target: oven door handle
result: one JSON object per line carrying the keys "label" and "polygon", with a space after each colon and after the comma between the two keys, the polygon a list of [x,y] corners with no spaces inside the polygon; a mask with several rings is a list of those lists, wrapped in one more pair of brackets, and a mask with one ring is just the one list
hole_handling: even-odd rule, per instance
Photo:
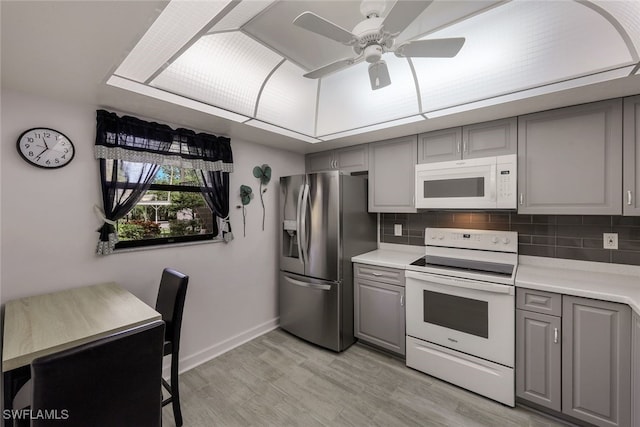
{"label": "oven door handle", "polygon": [[419,281],[455,287],[477,290],[488,292],[513,295],[515,295],[514,286],[488,283],[459,278],[452,278],[441,276],[432,275],[427,273],[421,273],[410,271],[405,271],[405,277],[415,279]]}

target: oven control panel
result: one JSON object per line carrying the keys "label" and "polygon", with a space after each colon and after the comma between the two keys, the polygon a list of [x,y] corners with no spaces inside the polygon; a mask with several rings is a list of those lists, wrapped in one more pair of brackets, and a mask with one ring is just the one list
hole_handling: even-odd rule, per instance
{"label": "oven control panel", "polygon": [[448,228],[425,228],[425,245],[468,249],[475,249],[505,252],[517,253],[517,245],[518,243],[517,232],[506,231],[486,230],[454,229]]}

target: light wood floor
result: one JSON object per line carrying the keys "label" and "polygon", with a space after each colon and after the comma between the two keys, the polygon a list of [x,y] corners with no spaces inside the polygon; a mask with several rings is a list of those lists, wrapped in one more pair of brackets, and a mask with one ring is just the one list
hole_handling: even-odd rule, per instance
{"label": "light wood floor", "polygon": [[[185,427],[208,426],[420,426],[488,426],[492,427],[525,426],[546,427],[564,425],[524,409],[507,407],[406,367],[403,361],[358,344],[339,354],[313,346],[281,330],[274,330],[183,374],[180,378],[182,409]],[[170,404],[163,411],[163,426],[175,427]]]}

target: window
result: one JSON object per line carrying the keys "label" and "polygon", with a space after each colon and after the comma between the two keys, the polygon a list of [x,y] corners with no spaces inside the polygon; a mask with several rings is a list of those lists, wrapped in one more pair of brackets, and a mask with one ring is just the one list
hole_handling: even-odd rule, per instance
{"label": "window", "polygon": [[100,237],[97,249],[97,254],[106,255],[116,249],[220,238],[227,242],[233,239],[228,219],[229,209],[229,173],[233,171],[232,154],[229,139],[180,128],[175,130],[166,125],[145,121],[129,116],[120,117],[104,110],[98,110],[95,154],[100,163],[100,172],[102,187],[102,208],[96,205],[96,210],[105,224],[99,229]]}
{"label": "window", "polygon": [[114,249],[193,241],[210,240],[220,237],[218,219],[208,206],[202,195],[196,172],[192,169],[182,169],[172,166],[161,166],[149,188],[135,206],[124,217],[117,221],[117,233],[119,240]]}

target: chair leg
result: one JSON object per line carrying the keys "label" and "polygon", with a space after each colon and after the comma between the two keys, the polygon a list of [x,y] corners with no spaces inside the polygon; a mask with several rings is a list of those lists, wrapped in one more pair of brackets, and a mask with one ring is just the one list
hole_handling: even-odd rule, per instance
{"label": "chair leg", "polygon": [[180,407],[179,389],[178,366],[178,360],[179,358],[177,352],[173,352],[171,359],[171,389],[172,405],[176,427],[181,427],[183,423],[182,415]]}

